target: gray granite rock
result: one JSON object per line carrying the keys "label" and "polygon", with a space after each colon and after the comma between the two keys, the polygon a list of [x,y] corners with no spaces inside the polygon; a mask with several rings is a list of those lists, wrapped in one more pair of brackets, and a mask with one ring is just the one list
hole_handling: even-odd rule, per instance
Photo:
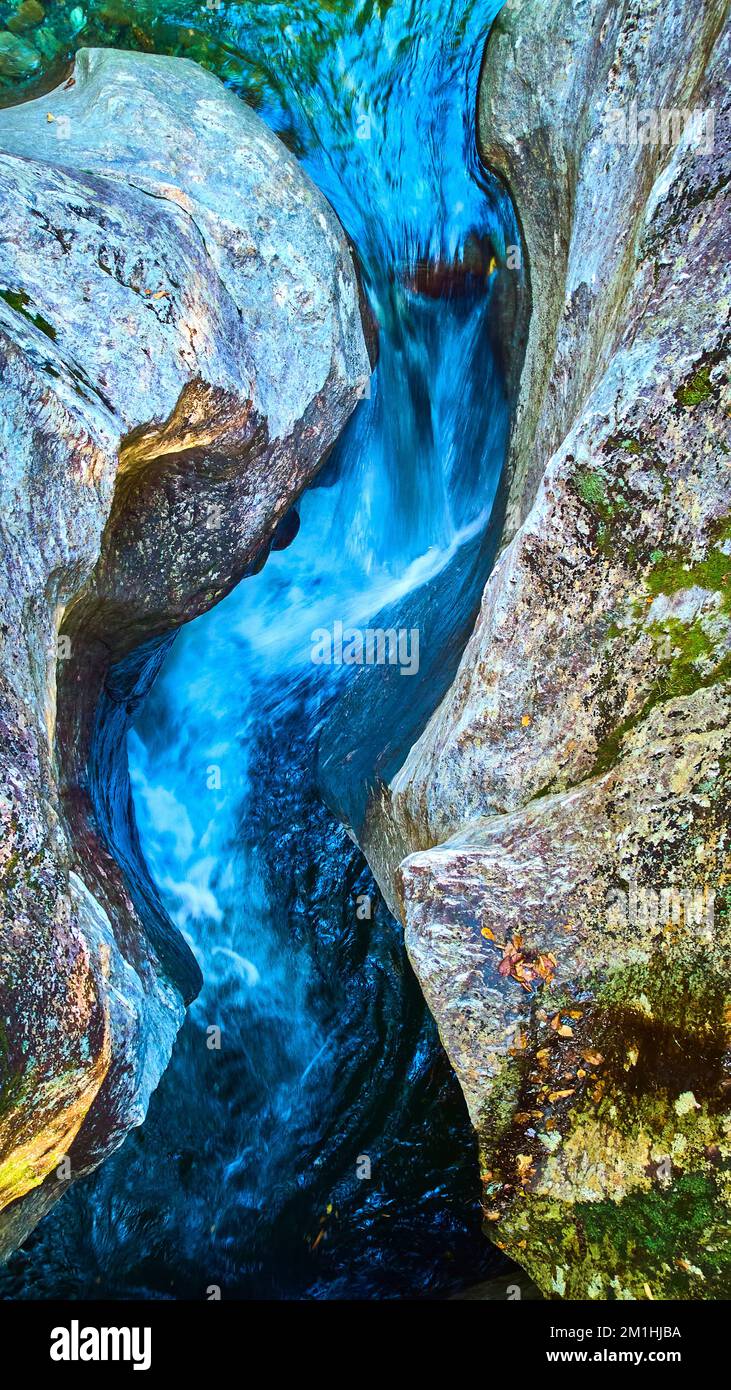
{"label": "gray granite rock", "polygon": [[[728,1297],[730,1095],[728,698],[731,672],[731,456],[728,437],[729,41],[726,4],[507,1],[489,38],[481,80],[479,126],[482,155],[510,186],[523,229],[532,300],[528,345],[510,454],[510,500],[502,550],[456,680],[398,774],[373,798],[362,843],[390,902],[405,922],[409,952],[464,1088],[480,1140],[489,1228],[546,1293],[578,1297]],[[682,111],[708,113],[695,127]]]}
{"label": "gray granite rock", "polygon": [[[0,279],[2,614],[0,657],[0,887],[3,913],[0,934],[0,1250],[15,1245],[70,1181],[95,1165],[142,1119],[199,976],[197,966],[170,923],[142,921],[95,818],[86,777],[93,719],[102,685],[115,698],[109,665],[203,611],[264,562],[274,530],[338,436],[370,371],[360,318],[357,280],[344,234],[329,206],[287,151],[254,115],[207,72],[184,60],[85,49],[62,85],[38,100],[0,111]],[[127,706],[120,694],[116,739],[122,739]]]}

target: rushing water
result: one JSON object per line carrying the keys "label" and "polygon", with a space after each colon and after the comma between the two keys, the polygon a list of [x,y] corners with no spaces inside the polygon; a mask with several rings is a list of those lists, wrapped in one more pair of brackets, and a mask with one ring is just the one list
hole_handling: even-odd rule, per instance
{"label": "rushing water", "polygon": [[[0,1286],[10,1296],[201,1297],[215,1284],[229,1297],[378,1297],[437,1295],[484,1277],[500,1263],[480,1232],[476,1156],[463,1102],[403,950],[401,931],[383,905],[363,859],[325,801],[357,826],[369,786],[397,766],[451,679],[491,561],[495,532],[489,528],[505,450],[508,409],[492,338],[490,258],[516,236],[510,208],[479,167],[474,140],[475,80],[495,1],[248,4],[127,6],[141,29],[122,24],[126,7],[83,7],[84,26],[70,35],[57,23],[58,46],[99,40],[188,52],[214,67],[290,145],[334,206],[355,246],[379,331],[379,360],[372,384],[315,487],[302,498],[297,539],[211,612],[181,631],[129,738],[130,771],[143,850],[167,910],[194,950],[205,978],[144,1124],[94,1177],[72,1190],[13,1261]],[[311,632],[336,622],[420,629],[420,673],[313,666]]]}

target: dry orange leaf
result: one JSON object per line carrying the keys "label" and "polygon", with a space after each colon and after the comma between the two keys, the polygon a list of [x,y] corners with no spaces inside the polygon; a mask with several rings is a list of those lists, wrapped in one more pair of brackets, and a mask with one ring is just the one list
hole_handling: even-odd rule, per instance
{"label": "dry orange leaf", "polygon": [[[524,951],[522,934],[516,931],[509,942],[502,946],[502,957],[498,965],[498,974],[504,978],[511,978],[517,981],[525,991],[530,993],[535,982],[541,980],[548,982],[552,979],[556,966],[556,958],[549,952]],[[496,949],[501,950],[500,943],[495,942]]]}
{"label": "dry orange leaf", "polygon": [[581,1052],[582,1059],[588,1064],[594,1066],[600,1065],[603,1061],[603,1055],[597,1051],[588,1049]]}

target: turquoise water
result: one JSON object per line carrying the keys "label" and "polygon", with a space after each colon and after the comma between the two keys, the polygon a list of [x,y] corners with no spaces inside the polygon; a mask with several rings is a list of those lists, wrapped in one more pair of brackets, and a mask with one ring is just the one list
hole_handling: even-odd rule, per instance
{"label": "turquoise water", "polygon": [[[473,136],[477,73],[495,3],[237,4],[183,5],[105,6],[80,7],[60,6],[23,39],[54,32],[44,63],[63,60],[71,45],[100,40],[190,54],[214,68],[294,150],[335,208],[353,243],[378,330],[380,355],[371,387],[314,487],[301,499],[297,537],[216,608],[180,632],[128,737],[129,767],[142,850],[166,911],[194,952],[205,978],[143,1128],[92,1179],[74,1189],[12,1263],[9,1290],[22,1295],[205,1297],[209,1285],[240,1298],[436,1296],[488,1275],[500,1262],[480,1232],[476,1155],[462,1099],[404,953],[400,927],[389,917],[365,863],[339,821],[358,827],[370,789],[396,768],[452,678],[493,557],[509,413],[490,317],[494,265],[517,236],[510,205],[479,165]],[[421,666],[413,679],[388,668],[313,667],[311,631],[337,623],[419,629]],[[118,855],[135,859],[124,817],[106,822]]]}

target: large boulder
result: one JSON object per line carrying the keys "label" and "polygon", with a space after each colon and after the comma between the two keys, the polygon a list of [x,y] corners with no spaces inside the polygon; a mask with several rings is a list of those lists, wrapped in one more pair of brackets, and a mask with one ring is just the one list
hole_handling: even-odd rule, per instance
{"label": "large boulder", "polygon": [[613,1298],[728,1296],[731,1225],[731,1017],[729,893],[729,756],[731,752],[731,461],[727,431],[729,43],[725,3],[508,0],[489,37],[481,79],[479,129],[482,155],[510,186],[522,228],[533,302],[528,345],[510,451],[510,498],[503,546],[455,682],[397,775],[372,798],[362,842],[390,902],[404,919],[409,952],[465,1092],[480,1142],[488,1229],[550,1296]]}
{"label": "large boulder", "polygon": [[[254,115],[211,75],[188,61],[86,49],[60,86],[41,98],[0,112],[0,359],[2,363],[0,518],[3,546],[0,666],[2,927],[0,937],[0,1252],[15,1245],[72,1180],[101,1161],[143,1117],[199,978],[197,965],[147,885],[141,900],[112,858],[86,774],[95,712],[103,686],[119,758],[129,711],[152,677],[167,634],[211,605],[264,560],[278,524],[312,476],[354,407],[370,370],[361,323],[358,286],[346,239],[331,209],[289,153]],[[142,645],[143,655],[122,680],[109,669]],[[121,817],[129,815],[126,773],[112,791]]]}

